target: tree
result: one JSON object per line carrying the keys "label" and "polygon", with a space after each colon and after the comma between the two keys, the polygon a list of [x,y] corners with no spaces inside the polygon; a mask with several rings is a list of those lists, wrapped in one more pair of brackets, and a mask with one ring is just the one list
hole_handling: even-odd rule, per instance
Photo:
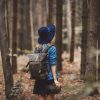
{"label": "tree", "polygon": [[88,31],[87,33],[88,28],[87,30],[88,18],[88,7],[87,0],[83,0],[83,4],[82,7],[83,5],[82,14],[82,34],[81,47],[81,71],[80,76],[81,74],[81,79],[84,79],[84,77],[86,69],[86,58],[87,44],[86,46],[87,42],[87,35]]}
{"label": "tree", "polygon": [[44,3],[43,1],[41,5],[42,7],[42,25],[46,26],[47,24],[47,10],[49,9],[46,9],[46,6],[49,6],[47,4],[48,0],[44,0]]}
{"label": "tree", "polygon": [[[10,37],[9,24],[9,2],[7,1],[5,2],[6,8],[6,16],[7,20],[6,18],[7,25],[8,35],[8,45],[10,48]],[[10,2],[11,2],[11,1],[10,0]]]}
{"label": "tree", "polygon": [[[0,37],[1,38],[1,33],[0,32]],[[0,44],[1,42],[1,40],[2,39],[0,39]],[[1,44],[0,45],[0,50],[1,48]]]}
{"label": "tree", "polygon": [[62,50],[62,9],[63,1],[61,0],[56,0],[56,40],[57,54],[57,62],[58,70],[59,70],[63,69],[61,68],[62,64],[61,65],[62,59],[61,60]]}
{"label": "tree", "polygon": [[11,51],[12,47],[12,32],[13,28],[12,30],[13,26],[13,5],[12,7],[13,3],[13,0],[7,0],[7,27],[9,40],[9,47]]}
{"label": "tree", "polygon": [[17,0],[14,0],[13,3],[13,24],[12,37],[12,67],[13,73],[17,73],[17,2],[18,4]]}
{"label": "tree", "polygon": [[[26,50],[24,49],[31,50],[32,50],[32,40],[31,29],[30,14],[30,0],[20,0],[22,1],[19,0],[18,3],[19,3],[18,8],[19,8],[18,11],[18,24],[19,22],[18,26],[19,24],[18,29],[18,47],[22,50]],[[22,40],[23,38],[23,42]]]}
{"label": "tree", "polygon": [[52,23],[53,19],[53,0],[48,0],[48,12],[47,23],[50,24]]}
{"label": "tree", "polygon": [[98,42],[98,80],[100,80],[100,12],[99,14],[100,10],[100,0],[98,0],[98,7],[97,5],[98,9],[98,14],[97,12],[98,16],[97,14],[97,21],[98,23],[97,28],[98,28],[97,31],[98,36],[97,34]]}
{"label": "tree", "polygon": [[67,28],[68,40],[68,44],[67,42],[68,46],[68,52],[70,52],[70,49],[71,37],[72,30],[71,27],[72,29],[71,24],[71,16],[72,18],[71,13],[71,0],[67,0],[66,3],[67,1],[67,11],[66,9],[67,13]]}
{"label": "tree", "polygon": [[[36,33],[37,32],[38,28],[38,11],[37,7],[38,5],[38,1],[37,0],[33,0],[33,7],[32,12],[35,14],[31,17],[33,17],[33,27],[34,35],[33,33],[34,37],[33,35],[34,45],[36,44],[36,37],[35,39],[36,35],[39,35],[34,33]],[[35,16],[34,17],[34,15],[35,15]]]}
{"label": "tree", "polygon": [[74,53],[75,39],[75,0],[72,0],[71,3],[71,12],[72,10],[71,15],[71,25],[72,31],[71,38],[70,51],[70,62],[73,62],[74,60]]}
{"label": "tree", "polygon": [[86,58],[87,62],[86,60],[86,65],[85,80],[91,82],[92,82],[96,80],[96,58],[97,44],[97,2],[98,0],[97,1],[93,0],[91,0],[89,1],[88,2],[89,13],[88,18],[89,18],[88,21],[88,27],[87,42],[87,53]]}
{"label": "tree", "polygon": [[25,4],[25,8],[23,9],[26,9],[24,13],[25,13],[26,19],[25,17],[26,21],[25,19],[26,32],[25,31],[24,36],[26,34],[25,40],[26,40],[25,44],[26,42],[26,49],[28,50],[32,50],[32,36],[31,29],[32,27],[31,26],[30,13],[30,0],[26,0]]}
{"label": "tree", "polygon": [[38,18],[38,26],[41,27],[42,25],[42,5],[41,5],[43,1],[42,0],[38,0],[37,7],[39,10],[37,10]]}
{"label": "tree", "polygon": [[10,62],[9,52],[8,43],[8,33],[5,21],[5,7],[6,9],[5,4],[6,1],[5,0],[1,0],[0,3],[0,29],[1,39],[0,37],[1,43],[1,54],[2,60],[3,70],[5,82],[5,88],[6,100],[11,100],[10,97],[11,89],[13,86],[13,81],[12,70]]}
{"label": "tree", "polygon": [[33,8],[34,4],[34,0],[30,0],[29,4],[30,2],[30,20],[31,30],[30,34],[31,32],[31,37],[32,41],[31,39],[32,43],[31,45],[34,47],[35,46],[34,39],[34,35],[33,22],[33,15],[34,11]]}
{"label": "tree", "polygon": [[[24,35],[25,31],[24,30],[24,24],[25,26],[24,22],[25,18],[24,11],[23,5],[24,7],[24,0],[18,0],[18,25],[19,23],[18,28],[18,41],[17,45],[18,43],[18,48],[21,48],[19,49],[24,50],[25,48],[25,46],[24,43],[25,45],[24,40],[25,42]],[[22,40],[23,38],[23,42]]]}

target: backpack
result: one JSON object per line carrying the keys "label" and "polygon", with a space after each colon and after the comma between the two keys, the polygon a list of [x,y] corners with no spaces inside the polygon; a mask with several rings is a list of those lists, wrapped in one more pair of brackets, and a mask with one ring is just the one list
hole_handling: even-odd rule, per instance
{"label": "backpack", "polygon": [[47,79],[47,78],[49,71],[47,65],[47,53],[48,51],[53,45],[49,46],[47,48],[43,49],[43,47],[37,48],[35,48],[35,52],[32,54],[27,56],[31,56],[29,57],[29,61],[27,65],[28,66],[29,64],[29,70],[28,70],[30,73],[31,78],[30,76],[31,79],[39,80],[43,79]]}

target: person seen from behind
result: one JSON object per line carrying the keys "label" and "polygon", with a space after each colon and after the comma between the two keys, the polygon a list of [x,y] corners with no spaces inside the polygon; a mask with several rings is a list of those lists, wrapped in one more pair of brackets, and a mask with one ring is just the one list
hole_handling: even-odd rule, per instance
{"label": "person seen from behind", "polygon": [[33,91],[33,94],[37,94],[38,96],[38,100],[54,100],[54,95],[58,93],[61,91],[57,92],[59,91],[56,90],[59,89],[61,90],[61,85],[59,81],[58,82],[59,75],[58,77],[58,72],[56,64],[57,55],[56,54],[56,48],[55,46],[51,44],[51,42],[53,39],[55,35],[55,30],[56,32],[55,26],[52,24],[51,24],[46,27],[41,27],[38,31],[39,39],[38,37],[38,42],[39,46],[43,46],[41,47],[46,48],[49,46],[51,46],[48,51],[47,54],[48,54],[47,57],[47,64],[49,71],[49,75],[48,73],[47,79],[40,80],[36,80],[35,83]]}

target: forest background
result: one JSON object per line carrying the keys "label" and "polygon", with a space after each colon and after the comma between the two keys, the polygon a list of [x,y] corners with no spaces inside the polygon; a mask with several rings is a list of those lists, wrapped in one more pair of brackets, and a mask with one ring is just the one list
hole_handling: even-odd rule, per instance
{"label": "forest background", "polygon": [[100,50],[99,52],[100,46],[100,0],[0,0],[0,50],[1,54],[0,61],[0,99],[5,100],[34,100],[38,97],[32,94],[32,89],[34,84],[34,80],[27,79],[28,76],[25,71],[25,65],[27,64],[28,60],[27,54],[33,53],[34,49],[37,44],[38,33],[38,29],[43,26],[47,26],[48,24],[52,24],[56,25],[56,35],[53,41],[57,49],[57,65],[59,70],[60,76],[59,81],[63,82],[62,90],[60,94],[55,96],[55,100],[100,100],[99,82],[100,78]]}

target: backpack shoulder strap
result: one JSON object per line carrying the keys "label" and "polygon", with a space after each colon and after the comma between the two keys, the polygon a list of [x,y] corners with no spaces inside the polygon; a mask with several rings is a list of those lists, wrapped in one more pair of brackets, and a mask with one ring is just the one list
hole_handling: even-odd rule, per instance
{"label": "backpack shoulder strap", "polygon": [[46,50],[45,54],[46,53],[47,53],[49,49],[53,46],[55,45],[50,45]]}

